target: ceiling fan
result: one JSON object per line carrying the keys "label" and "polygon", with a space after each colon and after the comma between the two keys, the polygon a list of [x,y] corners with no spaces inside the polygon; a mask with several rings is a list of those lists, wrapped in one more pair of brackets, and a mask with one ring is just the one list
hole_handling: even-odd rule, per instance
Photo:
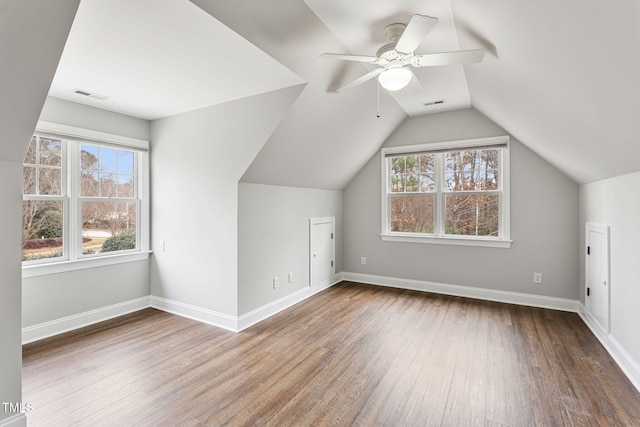
{"label": "ceiling fan", "polygon": [[385,26],[384,35],[391,41],[378,49],[376,56],[371,56],[324,53],[321,57],[369,63],[381,66],[336,90],[339,92],[348,89],[365,82],[377,76],[381,86],[390,91],[396,91],[406,87],[414,76],[412,70],[406,66],[421,67],[473,63],[482,61],[484,54],[484,49],[471,50],[425,54],[414,54],[415,50],[439,20],[438,18],[417,14],[412,16],[408,25],[396,23]]}

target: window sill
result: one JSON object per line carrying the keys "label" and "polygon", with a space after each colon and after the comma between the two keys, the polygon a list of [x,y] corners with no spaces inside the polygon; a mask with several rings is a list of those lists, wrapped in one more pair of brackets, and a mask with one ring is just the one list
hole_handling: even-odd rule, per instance
{"label": "window sill", "polygon": [[67,272],[119,264],[124,263],[147,260],[151,251],[143,251],[141,252],[129,253],[89,258],[70,261],[64,261],[24,266],[22,268],[22,277],[26,278]]}
{"label": "window sill", "polygon": [[436,244],[480,247],[503,248],[510,248],[513,241],[511,240],[503,240],[487,238],[465,237],[435,237],[420,235],[395,233],[393,234],[380,234],[381,241],[385,241],[411,243]]}

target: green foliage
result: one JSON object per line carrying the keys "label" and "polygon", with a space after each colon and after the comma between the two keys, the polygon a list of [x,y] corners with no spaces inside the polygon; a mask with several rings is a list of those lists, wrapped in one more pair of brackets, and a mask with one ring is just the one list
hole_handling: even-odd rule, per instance
{"label": "green foliage", "polygon": [[48,210],[44,213],[41,228],[35,233],[39,236],[46,238],[52,238],[61,237],[63,232],[63,225],[62,213],[57,210]]}
{"label": "green foliage", "polygon": [[114,235],[105,240],[102,246],[101,252],[108,252],[125,250],[132,249],[136,248],[136,235],[135,230],[127,230]]}

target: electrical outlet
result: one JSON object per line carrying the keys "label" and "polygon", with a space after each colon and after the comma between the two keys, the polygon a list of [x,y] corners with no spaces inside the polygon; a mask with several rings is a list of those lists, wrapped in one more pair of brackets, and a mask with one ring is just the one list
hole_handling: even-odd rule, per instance
{"label": "electrical outlet", "polygon": [[292,272],[291,271],[288,275],[288,283],[293,283],[294,279],[294,273]]}
{"label": "electrical outlet", "polygon": [[361,257],[361,265],[366,265],[366,257]]}
{"label": "electrical outlet", "polygon": [[161,242],[160,240],[160,250],[161,252],[165,252],[166,248],[166,241],[162,240]]}
{"label": "electrical outlet", "polygon": [[279,286],[279,277],[277,276],[273,278],[273,289],[277,289]]}
{"label": "electrical outlet", "polygon": [[541,284],[543,281],[542,277],[542,273],[533,273],[533,283],[537,284]]}

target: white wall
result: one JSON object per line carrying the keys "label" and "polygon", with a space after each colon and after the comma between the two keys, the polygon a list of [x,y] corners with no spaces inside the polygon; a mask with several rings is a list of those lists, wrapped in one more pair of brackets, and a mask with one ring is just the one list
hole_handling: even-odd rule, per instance
{"label": "white wall", "polygon": [[[238,210],[238,297],[239,315],[243,315],[255,309],[309,286],[309,219],[313,217],[335,217],[336,257],[336,273],[342,271],[342,201],[343,195],[341,191],[309,189],[245,183],[239,185]],[[273,289],[272,278],[278,276],[280,284],[278,289]],[[288,276],[289,272],[294,273],[294,283],[288,283]]]}
{"label": "white wall", "polygon": [[[516,140],[511,138],[511,235],[513,243],[510,249],[386,242],[380,240],[381,207],[381,183],[380,153],[376,154],[344,191],[344,271],[348,272],[515,292],[576,300],[578,296],[578,257],[575,249],[578,242],[578,185],[555,169]],[[504,135],[505,131],[473,109],[412,118],[405,121],[383,146],[396,146]],[[542,272],[544,283],[540,285],[532,283],[533,272]],[[360,265],[361,256],[367,257],[367,266]]]}
{"label": "white wall", "polygon": [[580,242],[579,249],[580,257],[579,278],[580,299],[584,304],[585,272],[585,222],[605,224],[610,226],[610,278],[611,336],[628,354],[636,362],[636,381],[640,380],[640,342],[638,330],[640,323],[640,275],[638,271],[638,261],[640,257],[640,228],[637,223],[640,210],[640,173],[633,173],[580,186]]}
{"label": "white wall", "polygon": [[[152,122],[151,178],[152,186],[152,244],[151,295],[191,305],[225,315],[236,316],[238,308],[237,292],[238,250],[237,240],[238,216],[238,182],[249,165],[295,100],[303,87],[293,87],[163,119]],[[159,251],[161,241],[166,242],[166,251]]]}
{"label": "white wall", "polygon": [[[29,327],[149,295],[149,260],[90,269],[25,278],[22,280],[23,295],[22,327]],[[40,120],[128,137],[149,140],[150,134],[150,126],[148,121],[55,98],[48,97],[40,114]]]}

